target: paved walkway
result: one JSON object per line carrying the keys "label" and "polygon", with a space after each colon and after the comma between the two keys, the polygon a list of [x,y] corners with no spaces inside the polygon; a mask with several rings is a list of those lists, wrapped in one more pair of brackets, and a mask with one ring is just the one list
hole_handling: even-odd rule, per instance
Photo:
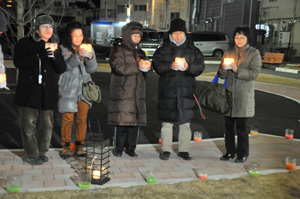
{"label": "paved walkway", "polygon": [[[201,142],[191,144],[191,155],[195,158],[191,161],[185,161],[176,156],[177,148],[177,144],[174,144],[173,151],[168,161],[163,161],[158,158],[160,149],[159,145],[139,145],[136,151],[139,157],[137,158],[132,158],[125,154],[120,158],[117,158],[112,155],[110,158],[110,181],[102,186],[98,185],[92,185],[92,188],[101,188],[115,186],[119,186],[126,187],[134,185],[146,185],[145,176],[149,170],[153,170],[157,179],[157,183],[174,183],[186,181],[198,180],[192,168],[203,168],[207,173],[209,179],[234,178],[248,175],[247,172],[250,162],[256,162],[260,164],[261,174],[266,174],[276,172],[285,172],[285,156],[292,156],[300,158],[300,140],[288,140],[284,138],[260,134],[257,136],[250,136],[250,155],[247,161],[241,164],[235,163],[232,160],[225,162],[218,159],[224,152],[224,143],[223,139],[205,140]],[[21,176],[21,191],[25,192],[30,191],[74,190],[79,189],[72,180],[76,174],[68,162],[70,161],[61,159],[59,155],[59,150],[53,149],[46,154],[50,160],[42,165],[38,166],[32,166],[22,161],[24,154],[22,150],[0,150],[0,193],[6,193],[6,180],[8,176],[15,175]],[[300,165],[295,168],[300,170]]]}

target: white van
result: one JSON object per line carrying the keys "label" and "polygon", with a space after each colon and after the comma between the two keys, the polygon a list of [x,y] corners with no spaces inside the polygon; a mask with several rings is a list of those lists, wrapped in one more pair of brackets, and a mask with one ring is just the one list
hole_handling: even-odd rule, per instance
{"label": "white van", "polygon": [[204,56],[222,57],[224,53],[224,51],[230,48],[230,41],[228,35],[224,33],[218,32],[192,32],[190,34],[193,40],[196,47],[200,49]]}

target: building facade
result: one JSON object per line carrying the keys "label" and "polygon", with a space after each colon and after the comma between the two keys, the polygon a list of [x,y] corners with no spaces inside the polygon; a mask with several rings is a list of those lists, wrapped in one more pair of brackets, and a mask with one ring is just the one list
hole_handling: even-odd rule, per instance
{"label": "building facade", "polygon": [[285,57],[290,61],[293,61],[298,58],[299,61],[300,53],[300,0],[263,0],[259,16],[259,24],[258,28],[265,29],[266,31],[266,42],[265,49],[266,51],[277,52],[285,53]]}
{"label": "building facade", "polygon": [[[129,0],[102,0],[101,3],[100,20],[115,21],[124,21],[128,20],[142,23],[146,27],[157,29],[168,29],[170,24],[171,20],[179,17],[187,21],[188,21],[189,17],[189,1],[183,0]],[[129,15],[128,10],[130,10],[130,18]]]}

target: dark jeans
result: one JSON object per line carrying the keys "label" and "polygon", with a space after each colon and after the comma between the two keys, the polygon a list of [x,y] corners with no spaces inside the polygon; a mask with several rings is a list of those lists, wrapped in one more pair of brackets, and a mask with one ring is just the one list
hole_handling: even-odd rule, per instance
{"label": "dark jeans", "polygon": [[116,126],[115,129],[115,150],[118,151],[123,151],[125,147],[127,152],[132,152],[134,151],[136,147],[139,129],[139,127],[135,126]]}
{"label": "dark jeans", "polygon": [[[249,129],[247,123],[247,118],[234,118],[225,116],[225,141],[226,153],[231,154],[235,154],[236,152],[238,157],[248,157],[249,155],[249,139],[248,135],[249,133]],[[235,132],[236,130],[237,138],[237,147],[236,149],[235,140]]]}
{"label": "dark jeans", "polygon": [[27,157],[37,158],[40,155],[44,155],[49,150],[52,135],[53,125],[53,110],[42,110],[18,106],[20,125],[21,129],[22,143]]}

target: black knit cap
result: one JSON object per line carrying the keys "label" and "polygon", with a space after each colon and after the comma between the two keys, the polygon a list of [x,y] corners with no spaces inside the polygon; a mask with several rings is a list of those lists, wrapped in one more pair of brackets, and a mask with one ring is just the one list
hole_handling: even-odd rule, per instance
{"label": "black knit cap", "polygon": [[179,18],[178,18],[176,19],[175,19],[171,21],[170,30],[169,32],[172,34],[172,33],[177,31],[181,31],[185,33],[187,32],[186,27],[186,22],[183,20]]}

